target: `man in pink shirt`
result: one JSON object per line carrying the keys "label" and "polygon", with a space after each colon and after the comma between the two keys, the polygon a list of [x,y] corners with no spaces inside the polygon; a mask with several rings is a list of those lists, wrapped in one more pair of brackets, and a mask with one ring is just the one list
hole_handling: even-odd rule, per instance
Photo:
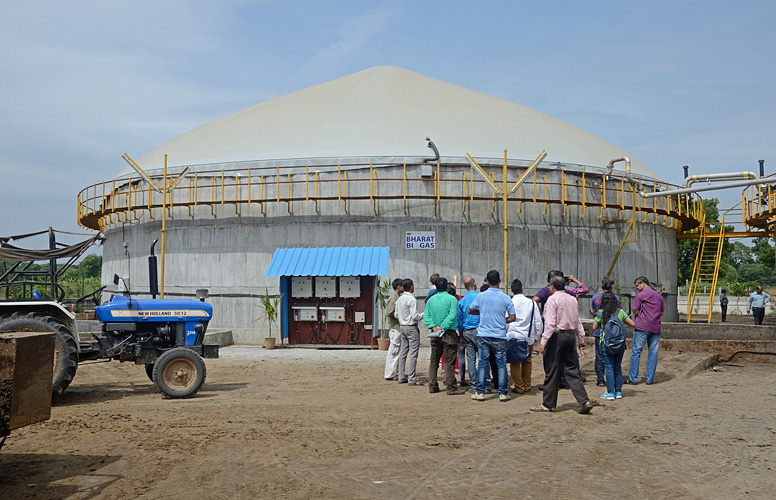
{"label": "man in pink shirt", "polygon": [[579,318],[577,300],[564,292],[565,284],[562,277],[553,277],[550,282],[551,295],[546,302],[544,310],[544,330],[541,340],[540,351],[544,357],[545,381],[543,387],[543,405],[532,407],[530,411],[551,412],[557,405],[557,396],[561,372],[564,373],[574,396],[579,404],[579,413],[586,414],[591,411],[592,407],[574,361],[574,356],[576,343],[574,336],[578,336],[580,349],[584,349],[584,339],[585,333]]}

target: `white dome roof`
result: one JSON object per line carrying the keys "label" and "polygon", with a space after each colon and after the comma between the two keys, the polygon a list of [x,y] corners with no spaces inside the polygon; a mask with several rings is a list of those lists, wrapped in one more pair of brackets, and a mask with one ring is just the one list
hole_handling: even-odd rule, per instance
{"label": "white dome roof", "polygon": [[[545,162],[604,168],[611,159],[627,155],[624,151],[597,137],[567,123],[511,102],[395,67],[381,66],[365,70],[258,104],[205,124],[162,145],[137,160],[146,171],[156,172],[163,167],[163,155],[168,154],[168,168],[188,166],[203,170],[283,165],[418,162],[435,155],[427,146],[426,136],[435,142],[443,162],[465,163],[466,152],[482,163],[503,164],[503,150],[507,149],[510,163],[532,162],[544,148],[549,153]],[[633,174],[662,181],[661,176],[630,156]],[[135,175],[127,166],[116,177]]]}

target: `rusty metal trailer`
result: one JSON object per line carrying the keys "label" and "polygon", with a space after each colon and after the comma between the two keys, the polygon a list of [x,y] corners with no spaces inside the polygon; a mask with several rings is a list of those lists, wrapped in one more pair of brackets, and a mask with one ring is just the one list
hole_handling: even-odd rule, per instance
{"label": "rusty metal trailer", "polygon": [[47,332],[9,332],[0,334],[0,449],[11,431],[24,426],[48,420],[51,414],[52,382],[55,352],[54,348],[55,334]]}

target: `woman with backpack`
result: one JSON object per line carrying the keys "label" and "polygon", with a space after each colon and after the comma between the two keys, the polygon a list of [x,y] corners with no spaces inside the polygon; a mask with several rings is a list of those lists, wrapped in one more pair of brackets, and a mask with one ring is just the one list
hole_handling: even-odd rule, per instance
{"label": "woman with backpack", "polygon": [[600,307],[594,319],[596,325],[601,331],[599,340],[605,368],[605,376],[607,392],[601,395],[602,400],[622,399],[622,371],[621,364],[625,348],[625,330],[623,323],[634,328],[635,324],[619,306],[619,302],[616,295],[609,289],[602,295]]}

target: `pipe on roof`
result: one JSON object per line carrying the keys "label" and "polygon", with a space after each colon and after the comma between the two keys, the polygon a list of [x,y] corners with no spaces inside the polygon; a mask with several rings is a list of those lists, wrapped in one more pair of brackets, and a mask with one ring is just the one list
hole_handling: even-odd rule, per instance
{"label": "pipe on roof", "polygon": [[747,172],[742,172],[721,173],[713,174],[705,174],[689,176],[685,178],[682,184],[683,188],[689,188],[696,182],[706,181],[707,182],[742,180],[760,179],[760,176],[752,172]]}
{"label": "pipe on roof", "polygon": [[427,147],[433,150],[435,154],[435,158],[427,158],[422,160],[422,163],[426,163],[428,162],[435,163],[439,161],[440,157],[439,151],[438,150],[433,141],[428,137],[425,138],[428,142]]}
{"label": "pipe on roof", "polygon": [[658,191],[647,193],[643,190],[638,193],[644,198],[652,198],[662,196],[668,196],[722,189],[738,187],[745,187],[753,185],[770,183],[774,181],[772,177],[766,178],[758,178],[755,179],[741,180],[724,184],[711,184],[660,192]]}
{"label": "pipe on roof", "polygon": [[630,158],[626,156],[622,156],[622,157],[611,159],[607,165],[607,171],[605,175],[607,177],[612,174],[615,162],[616,163],[625,161],[626,165],[626,178],[632,186],[636,186],[638,191],[644,190],[642,188],[641,182],[633,177],[631,171],[631,163]]}

